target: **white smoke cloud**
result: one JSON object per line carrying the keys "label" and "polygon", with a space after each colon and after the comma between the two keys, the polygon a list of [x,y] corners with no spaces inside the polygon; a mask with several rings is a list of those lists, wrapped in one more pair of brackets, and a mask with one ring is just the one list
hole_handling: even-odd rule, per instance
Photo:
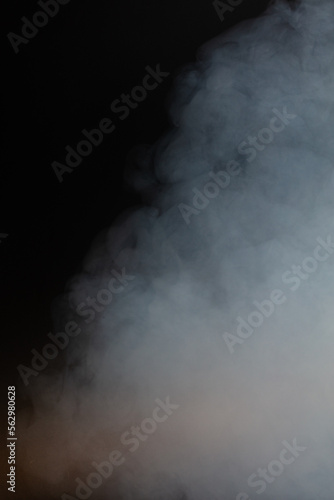
{"label": "white smoke cloud", "polygon": [[[285,442],[307,448],[273,482],[266,482],[262,500],[332,499],[333,495],[334,419],[333,319],[334,263],[330,242],[334,240],[333,203],[334,49],[334,2],[304,0],[293,10],[284,2],[277,2],[259,19],[248,21],[202,47],[197,64],[188,67],[176,80],[169,113],[175,128],[140,160],[140,168],[131,174],[133,183],[147,194],[152,205],[124,215],[95,245],[83,266],[82,274],[72,279],[63,302],[74,308],[89,295],[93,297],[110,278],[111,269],[124,269],[135,278],[88,327],[75,313],[59,313],[56,328],[74,316],[83,332],[65,351],[66,367],[56,375],[40,373],[29,389],[33,409],[21,415],[22,468],[28,491],[60,498],[63,491],[75,498],[76,478],[85,479],[93,470],[91,463],[106,461],[112,450],[119,449],[127,459],[92,494],[92,498],[180,500],[227,499],[252,500],[258,497],[257,488],[249,485],[247,478],[279,457]],[[133,453],[120,440],[122,433],[152,415],[156,400],[168,398],[180,407]],[[281,290],[286,300],[252,332],[248,339],[235,345],[233,354],[224,339],[224,331],[237,336],[238,316],[246,321],[256,302],[269,300],[274,289]],[[224,189],[194,214],[187,225],[178,207],[182,203],[193,208],[194,188],[203,194],[203,187],[211,180],[210,173],[223,171],[228,161],[237,161],[240,171]],[[260,150],[248,144],[270,123],[274,109],[296,116]],[[317,261],[317,269],[309,272],[291,266],[309,266],[319,238],[328,243],[327,259]],[[245,142],[257,152],[252,162],[240,145]]]}

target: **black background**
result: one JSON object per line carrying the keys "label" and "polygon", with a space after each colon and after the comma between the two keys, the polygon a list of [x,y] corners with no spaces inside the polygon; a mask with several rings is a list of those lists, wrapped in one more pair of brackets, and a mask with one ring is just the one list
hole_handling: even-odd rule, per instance
{"label": "black background", "polygon": [[[22,15],[31,20],[34,13],[41,9],[36,0],[9,1],[2,17],[2,39],[4,50],[4,68],[3,75],[4,123],[1,170],[1,217],[0,232],[9,236],[0,240],[2,369],[2,404],[6,405],[7,385],[21,385],[16,366],[20,363],[29,365],[32,347],[38,349],[46,343],[47,333],[53,330],[51,307],[53,300],[63,292],[68,279],[80,270],[82,261],[95,237],[101,230],[110,226],[117,215],[127,208],[140,203],[140,196],[127,188],[124,182],[124,171],[127,155],[137,144],[152,144],[169,128],[166,102],[174,78],[183,66],[196,60],[197,49],[204,43],[243,19],[259,15],[269,2],[265,0],[245,0],[221,22],[211,1],[168,0],[71,0],[26,44],[20,44],[16,55],[7,37],[9,31],[21,35]],[[75,146],[82,139],[81,130],[96,128],[101,118],[112,118],[117,128],[70,174],[64,174],[63,183],[59,182],[51,166],[52,161],[65,162],[65,145]],[[110,109],[111,102],[141,83],[148,65],[154,69],[158,63],[170,75],[122,122]]]}

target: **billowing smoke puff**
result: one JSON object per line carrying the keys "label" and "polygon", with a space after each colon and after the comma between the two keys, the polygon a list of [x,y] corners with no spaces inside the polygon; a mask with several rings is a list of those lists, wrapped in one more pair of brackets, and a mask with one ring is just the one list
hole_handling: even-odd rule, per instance
{"label": "billowing smoke puff", "polygon": [[28,388],[34,410],[21,415],[23,464],[28,491],[63,498],[85,498],[153,500],[254,499],[286,500],[333,499],[334,431],[333,307],[334,289],[334,204],[333,200],[334,114],[334,2],[305,0],[293,9],[283,2],[276,2],[263,17],[244,23],[201,48],[198,61],[178,76],[169,110],[174,129],[144,155],[138,155],[131,182],[150,199],[150,206],[126,214],[97,242],[84,264],[82,274],[73,278],[63,299],[71,313],[60,313],[54,330],[60,331],[65,321],[76,320],[81,330],[61,355],[67,367],[55,375],[46,370],[32,381]]}

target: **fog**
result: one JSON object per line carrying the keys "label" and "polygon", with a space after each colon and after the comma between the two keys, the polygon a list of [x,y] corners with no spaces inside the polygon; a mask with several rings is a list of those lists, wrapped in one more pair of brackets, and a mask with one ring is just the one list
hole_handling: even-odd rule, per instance
{"label": "fog", "polygon": [[[126,168],[126,181],[143,195],[143,206],[121,215],[112,227],[97,237],[78,274],[67,283],[65,293],[54,305],[54,333],[64,331],[65,322],[75,321],[81,330],[47,369],[30,378],[25,391],[29,405],[20,418],[21,467],[28,494],[64,498],[84,498],[134,500],[246,500],[260,497],[265,500],[330,500],[333,496],[334,417],[333,320],[334,274],[333,130],[334,126],[334,2],[304,0],[292,9],[284,2],[275,2],[262,17],[243,23],[200,48],[197,62],[189,65],[176,76],[169,100],[170,131],[156,145],[139,149]],[[97,470],[91,463],[107,462],[113,449],[123,455],[109,476],[87,487],[87,476]],[[143,437],[129,440],[131,426],[142,426]],[[162,410],[169,398],[173,410]],[[87,306],[87,298],[100,298]],[[86,486],[78,490],[78,477]],[[268,470],[264,477],[258,468]]]}

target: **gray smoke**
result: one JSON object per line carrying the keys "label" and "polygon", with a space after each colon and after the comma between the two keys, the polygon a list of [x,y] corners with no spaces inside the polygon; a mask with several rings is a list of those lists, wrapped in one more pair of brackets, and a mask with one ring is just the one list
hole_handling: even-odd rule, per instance
{"label": "gray smoke", "polygon": [[[334,141],[334,5],[332,0],[304,0],[293,10],[284,2],[277,2],[259,19],[247,21],[201,48],[197,63],[185,69],[176,80],[169,112],[174,128],[161,141],[138,158],[138,166],[132,173],[132,183],[150,198],[152,205],[126,214],[96,241],[80,275],[71,280],[55,325],[56,332],[70,319],[77,321],[82,331],[60,355],[67,366],[52,372],[45,370],[28,387],[33,410],[21,415],[23,465],[28,490],[60,498],[63,491],[76,498],[77,477],[85,483],[95,463],[106,461],[113,450],[119,450],[125,459],[92,494],[91,498],[134,500],[246,500],[260,497],[265,500],[329,500],[333,498],[334,429],[333,308],[334,288],[334,171],[333,167]],[[120,441],[123,434],[152,416],[158,400],[165,403],[167,396],[176,409],[134,449]],[[80,316],[74,311],[88,296],[96,297],[112,278],[113,272],[126,274],[125,282],[108,306]],[[300,451],[281,453],[287,445]]]}

